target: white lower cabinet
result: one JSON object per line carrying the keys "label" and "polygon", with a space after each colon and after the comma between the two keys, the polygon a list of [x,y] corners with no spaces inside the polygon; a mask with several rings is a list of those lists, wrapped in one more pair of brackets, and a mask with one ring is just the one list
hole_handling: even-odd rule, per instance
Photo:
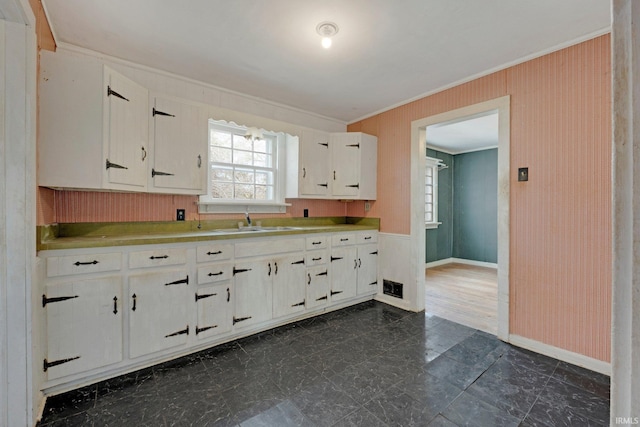
{"label": "white lower cabinet", "polygon": [[364,245],[358,245],[357,250],[358,267],[357,276],[357,294],[359,295],[376,293],[378,290],[378,271],[377,267],[378,263],[378,248],[377,244],[368,244]]}
{"label": "white lower cabinet", "polygon": [[42,298],[42,308],[45,312],[47,335],[46,355],[43,361],[43,367],[49,381],[50,380],[109,365],[122,360],[122,281],[120,276],[84,280],[80,279],[69,282],[46,284]]}
{"label": "white lower cabinet", "polygon": [[340,247],[332,248],[330,257],[331,269],[331,286],[330,295],[331,301],[339,301],[355,297],[357,288],[357,248],[353,246]]}
{"label": "white lower cabinet", "polygon": [[199,287],[195,292],[194,297],[197,313],[197,324],[195,325],[194,332],[198,340],[205,339],[230,332],[232,328],[232,319],[233,313],[232,306],[233,302],[231,296],[231,282],[226,282],[221,284],[217,285]]}
{"label": "white lower cabinet", "polygon": [[186,344],[190,331],[187,304],[189,280],[188,272],[184,269],[134,275],[129,278],[129,356],[133,358],[170,348]]}
{"label": "white lower cabinet", "polygon": [[273,317],[277,318],[305,311],[306,294],[305,283],[306,274],[305,257],[301,254],[281,257],[275,260],[275,269],[273,277]]}
{"label": "white lower cabinet", "polygon": [[377,292],[377,232],[316,233],[305,236],[269,237],[167,245],[148,245],[85,251],[79,249],[41,252],[38,256],[47,259],[42,264],[42,310],[40,319],[47,333],[41,344],[43,367],[46,373],[45,388],[66,388],[86,383],[86,379],[107,378],[153,362],[159,358],[169,358],[278,325],[315,313],[365,299]]}

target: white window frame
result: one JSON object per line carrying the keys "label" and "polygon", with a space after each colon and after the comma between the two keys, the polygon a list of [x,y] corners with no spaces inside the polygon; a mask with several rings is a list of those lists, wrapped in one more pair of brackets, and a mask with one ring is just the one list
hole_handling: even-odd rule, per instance
{"label": "white window frame", "polygon": [[[440,159],[433,158],[426,156],[425,181],[425,229],[437,229],[441,222],[438,222],[438,176],[439,170],[442,164],[442,160]],[[429,185],[432,190],[432,204],[431,202],[432,209],[429,211],[429,204],[426,199]],[[431,184],[427,184],[427,175],[431,169],[432,173],[432,177],[433,179]],[[431,221],[427,221],[427,216],[431,211],[432,215]]]}
{"label": "white window frame", "polygon": [[[262,130],[263,135],[268,135],[275,138],[275,145],[273,148],[274,175],[273,180],[274,184],[273,199],[268,201],[232,199],[219,199],[211,197],[211,179],[212,159],[208,159],[207,186],[207,194],[199,196],[199,213],[243,213],[247,212],[256,213],[284,213],[290,204],[285,203],[285,179],[286,175],[285,164],[286,155],[285,150],[285,134],[281,132],[280,133],[270,132]],[[221,121],[210,119],[208,127],[208,138],[210,138],[211,130],[220,130],[243,135],[247,132],[247,127],[233,124],[225,121]],[[208,151],[210,147],[210,140],[208,143]]]}

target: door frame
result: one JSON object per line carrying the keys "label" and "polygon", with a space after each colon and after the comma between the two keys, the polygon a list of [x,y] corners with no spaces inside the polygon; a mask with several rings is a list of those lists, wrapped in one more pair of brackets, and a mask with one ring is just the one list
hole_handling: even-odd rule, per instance
{"label": "door frame", "polygon": [[417,310],[425,309],[425,252],[426,236],[424,224],[424,176],[426,168],[426,130],[427,126],[493,110],[498,112],[498,225],[498,286],[497,337],[505,341],[509,340],[509,249],[510,159],[510,95],[501,97],[412,121],[411,126],[411,236],[413,267],[415,271],[417,286]]}

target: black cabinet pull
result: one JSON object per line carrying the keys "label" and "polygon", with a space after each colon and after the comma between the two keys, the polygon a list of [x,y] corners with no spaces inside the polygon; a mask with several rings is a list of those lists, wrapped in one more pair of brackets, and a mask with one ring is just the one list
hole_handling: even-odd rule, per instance
{"label": "black cabinet pull", "polygon": [[344,187],[351,188],[358,188],[359,190],[359,183],[357,184],[347,185]]}
{"label": "black cabinet pull", "polygon": [[114,296],[113,301],[114,301],[113,310],[113,314],[117,314],[118,310],[117,309],[117,300],[118,300],[117,296]]}
{"label": "black cabinet pull", "polygon": [[226,289],[227,293],[227,302],[231,301],[230,300],[230,288],[228,288]]}
{"label": "black cabinet pull", "polygon": [[234,266],[233,271],[233,275],[234,277],[237,273],[248,272],[246,271],[250,271],[253,269],[236,269]]}
{"label": "black cabinet pull", "polygon": [[141,147],[142,153],[141,161],[145,161],[146,157],[147,157],[147,153],[145,147],[143,146]]}
{"label": "black cabinet pull", "polygon": [[335,182],[336,178],[336,172],[334,169],[333,174],[333,179]]}
{"label": "black cabinet pull", "polygon": [[198,155],[197,158],[197,167],[200,168],[201,168],[202,163],[202,159],[201,155]]}
{"label": "black cabinet pull", "polygon": [[197,335],[202,332],[218,327],[218,325],[211,325],[213,326],[208,326],[200,328],[196,326],[196,335]]}
{"label": "black cabinet pull", "polygon": [[330,259],[331,263],[332,262],[336,260],[340,260],[344,258],[342,257],[335,257],[331,256]]}
{"label": "black cabinet pull", "polygon": [[111,89],[109,85],[108,84],[108,88],[107,95],[110,96],[112,95],[116,97],[126,101],[129,102],[129,99],[128,99],[122,95],[115,91]]}
{"label": "black cabinet pull", "polygon": [[173,175],[175,174],[166,172],[158,171],[154,170],[156,169],[152,169],[152,178],[156,176],[175,176]]}
{"label": "black cabinet pull", "polygon": [[166,335],[165,338],[167,338],[185,334],[188,335],[189,333],[189,327],[188,324],[184,330],[177,331],[173,333]]}
{"label": "black cabinet pull", "polygon": [[379,284],[377,283],[379,282],[375,281],[373,283],[372,281],[369,285],[371,286]]}
{"label": "black cabinet pull", "polygon": [[165,286],[168,286],[182,284],[189,284],[189,276],[187,275],[185,279],[183,279],[177,280],[173,282],[165,283]]}
{"label": "black cabinet pull", "polygon": [[356,144],[347,144],[346,147],[349,147],[360,148],[360,144],[358,143]]}
{"label": "black cabinet pull", "polygon": [[364,240],[369,240],[373,237],[370,236],[366,236],[368,237],[364,237]]}
{"label": "black cabinet pull", "polygon": [[358,258],[358,268],[361,268],[361,260],[362,259]]}
{"label": "black cabinet pull", "polygon": [[217,273],[208,273],[208,275],[209,277],[214,276],[219,276],[225,274],[223,273],[225,272],[221,271]]}
{"label": "black cabinet pull", "polygon": [[149,258],[150,260],[163,259],[167,259],[170,257],[167,255],[164,255],[160,256],[150,256]]}
{"label": "black cabinet pull", "polygon": [[338,294],[343,293],[343,291],[332,291],[330,292],[331,296]]}
{"label": "black cabinet pull", "polygon": [[67,296],[57,297],[47,298],[45,294],[43,294],[42,297],[42,307],[45,307],[47,304],[52,303],[59,302],[71,299],[74,299],[79,297],[78,295],[72,296]]}
{"label": "black cabinet pull", "polygon": [[315,241],[311,243],[313,244],[311,245],[318,245],[322,243],[321,241],[317,241],[317,242]]}
{"label": "black cabinet pull", "polygon": [[79,356],[78,356],[70,358],[62,359],[50,362],[45,358],[43,362],[43,372],[47,372],[48,368],[56,366],[79,359],[81,357]]}
{"label": "black cabinet pull", "polygon": [[326,188],[328,187],[328,183],[320,183],[322,184],[317,184],[317,186],[321,186]]}
{"label": "black cabinet pull", "polygon": [[95,265],[99,263],[99,261],[95,260],[88,262],[82,262],[78,261],[73,264],[73,265],[77,266],[86,265]]}
{"label": "black cabinet pull", "polygon": [[137,295],[134,293],[132,296],[133,303],[132,307],[132,311],[134,311],[136,310],[137,300]]}
{"label": "black cabinet pull", "polygon": [[253,317],[249,316],[240,318],[236,318],[234,315],[233,320],[233,325],[235,325],[237,323],[251,319]]}
{"label": "black cabinet pull", "polygon": [[115,169],[128,169],[127,167],[114,163],[110,162],[108,158],[106,161],[106,169],[114,168]]}
{"label": "black cabinet pull", "polygon": [[303,167],[303,178],[307,177],[306,176],[306,168]]}
{"label": "black cabinet pull", "polygon": [[340,241],[342,242],[349,241],[349,238],[341,238]]}
{"label": "black cabinet pull", "polygon": [[327,276],[328,274],[328,270],[323,271],[325,272],[317,273],[316,276]]}
{"label": "black cabinet pull", "polygon": [[309,272],[308,275],[308,279],[307,284],[310,285],[311,283],[311,277]]}
{"label": "black cabinet pull", "polygon": [[277,262],[274,262],[275,270],[275,275],[279,274],[278,273],[278,266]]}
{"label": "black cabinet pull", "polygon": [[201,299],[209,298],[210,297],[218,295],[216,293],[210,294],[197,294],[196,292],[195,296],[195,300],[196,302]]}
{"label": "black cabinet pull", "polygon": [[268,263],[268,276],[271,276],[271,270],[272,272],[271,264],[272,263]]}
{"label": "black cabinet pull", "polygon": [[212,252],[210,251],[205,254],[211,256],[213,255],[217,255],[222,253],[222,251],[218,250],[219,251]]}
{"label": "black cabinet pull", "polygon": [[358,260],[356,259],[354,259],[354,268],[355,270],[358,266]]}
{"label": "black cabinet pull", "polygon": [[312,261],[318,261],[322,260],[322,257],[317,257],[319,258],[312,258]]}
{"label": "black cabinet pull", "polygon": [[303,264],[305,263],[304,259],[297,261],[291,263],[292,265]]}
{"label": "black cabinet pull", "polygon": [[292,305],[291,307],[293,307],[304,306],[305,304],[305,300],[303,300],[303,301]]}
{"label": "black cabinet pull", "polygon": [[316,301],[327,300],[328,298],[328,296],[326,295],[322,297],[316,299]]}

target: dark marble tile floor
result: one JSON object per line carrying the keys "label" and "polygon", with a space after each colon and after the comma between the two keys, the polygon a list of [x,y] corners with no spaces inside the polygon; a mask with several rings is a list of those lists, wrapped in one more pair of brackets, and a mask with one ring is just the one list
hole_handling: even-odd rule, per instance
{"label": "dark marble tile floor", "polygon": [[49,398],[40,426],[327,426],[566,426],[605,426],[609,424],[609,377],[506,344],[492,336],[424,313],[408,313],[381,303],[371,301],[255,335],[176,360]]}

